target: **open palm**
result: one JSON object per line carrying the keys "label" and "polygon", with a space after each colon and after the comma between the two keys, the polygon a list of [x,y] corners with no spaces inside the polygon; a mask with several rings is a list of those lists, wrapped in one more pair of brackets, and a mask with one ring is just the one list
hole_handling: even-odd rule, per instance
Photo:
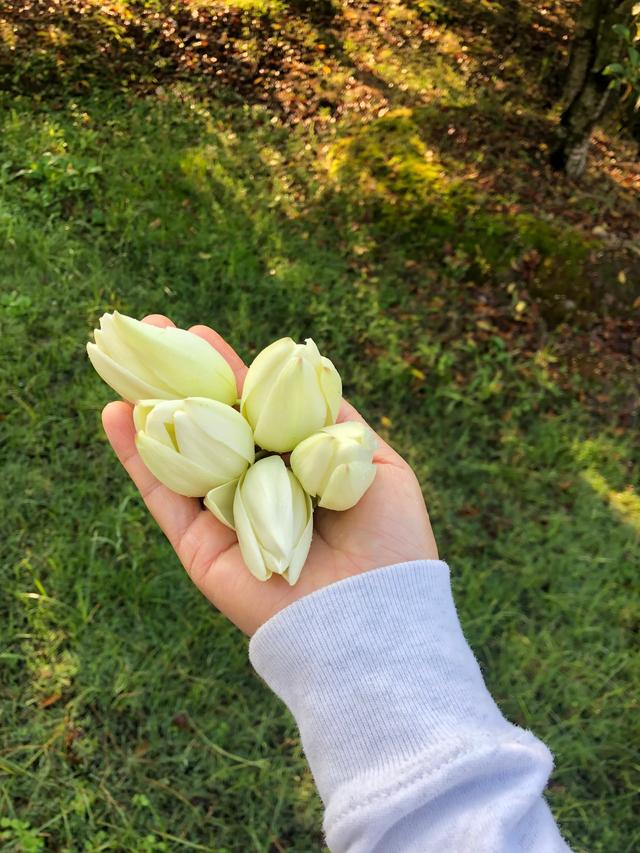
{"label": "open palm", "polygon": [[[378,470],[373,484],[355,507],[345,512],[315,510],[313,540],[300,580],[292,588],[276,574],[266,583],[256,580],[245,567],[234,532],[219,522],[197,499],[180,496],[163,486],[147,469],[136,451],[132,407],[123,401],[107,404],[103,412],[104,429],[118,457],[138,488],[148,508],[167,537],[188,574],[208,600],[249,635],[279,610],[303,596],[334,582],[368,570],[399,562],[437,557],[437,549],[419,485],[410,467],[396,452],[378,437],[379,447],[374,457]],[[241,390],[247,368],[237,354],[217,333],[205,326],[195,326],[190,331],[205,339],[225,357],[233,369]],[[364,420],[347,402],[343,401],[338,420]],[[158,326],[173,325],[169,319],[160,315],[151,315],[144,320]]]}

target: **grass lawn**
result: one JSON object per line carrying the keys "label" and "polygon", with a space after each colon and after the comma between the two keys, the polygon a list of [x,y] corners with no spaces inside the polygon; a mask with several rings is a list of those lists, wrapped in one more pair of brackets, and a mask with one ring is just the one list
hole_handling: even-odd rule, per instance
{"label": "grass lawn", "polygon": [[[191,76],[171,52],[158,49],[156,67],[131,57],[143,27],[117,42],[118,15],[163,4],[117,3],[104,41],[121,45],[112,79],[53,22],[38,50],[28,51],[27,16],[0,26],[5,46],[14,38],[12,65],[0,51],[2,134],[0,141],[0,444],[2,448],[0,628],[0,848],[9,851],[313,851],[322,849],[322,811],[291,719],[247,664],[247,642],[199,597],[148,516],[101,434],[99,411],[111,395],[91,369],[83,347],[101,312],[115,308],[129,314],[166,313],[180,326],[206,322],[226,336],[247,360],[276,336],[313,337],[339,367],[348,397],[415,467],[424,489],[442,555],[451,564],[461,620],[494,696],[510,719],[540,735],[556,755],[548,800],[572,849],[586,853],[637,851],[638,743],[640,498],[638,494],[636,303],[634,180],[624,144],[601,132],[585,183],[571,186],[544,168],[544,147],[523,144],[551,124],[549,63],[562,57],[563,4],[557,4],[534,67],[518,58],[526,46],[535,53],[539,2],[521,23],[522,43],[496,71],[500,28],[483,5],[463,23],[437,3],[392,3],[371,24],[370,4],[344,3],[338,20],[301,18],[286,3],[242,3],[242,11],[202,2],[211,33],[222,19],[233,51],[262,51],[266,69],[257,83],[241,63],[224,65],[220,84],[200,54]],[[387,41],[399,27],[421,33],[391,51]],[[294,45],[302,71],[286,66],[284,43]],[[107,5],[87,1],[87,24]]]}

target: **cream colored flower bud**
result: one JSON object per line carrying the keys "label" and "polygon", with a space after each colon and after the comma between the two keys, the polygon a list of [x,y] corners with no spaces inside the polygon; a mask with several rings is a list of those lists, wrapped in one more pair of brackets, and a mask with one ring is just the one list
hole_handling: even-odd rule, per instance
{"label": "cream colored flower bud", "polygon": [[143,462],[156,478],[175,492],[185,496],[202,497],[214,489],[238,480],[254,460],[254,445],[252,431],[245,419],[233,408],[217,401],[198,397],[192,397],[182,400],[143,400],[134,407],[134,422],[137,430],[136,445]]}
{"label": "cream colored flower bud", "polygon": [[253,575],[261,581],[267,581],[273,573],[280,574],[293,586],[298,580],[311,544],[313,521],[313,511],[311,501],[296,478],[279,456],[271,456],[260,460],[250,467],[241,480],[236,490],[233,511],[236,532],[244,561]]}
{"label": "cream colored flower bud", "polygon": [[313,496],[318,496],[320,507],[335,510],[347,510],[358,502],[372,483],[376,473],[376,467],[372,460],[377,444],[372,431],[360,422],[344,422],[327,427],[312,435],[298,445],[291,455],[291,467],[306,492]]}
{"label": "cream colored flower bud", "polygon": [[231,405],[237,401],[237,388],[234,374],[226,360],[205,340],[185,330],[172,327],[160,328],[115,312],[100,317],[100,329],[94,330],[95,343],[87,343],[87,351],[92,364],[102,379],[127,401],[134,402],[151,399],[179,399],[187,397],[207,397]]}
{"label": "cream colored flower bud", "polygon": [[313,340],[309,339],[303,344],[297,344],[290,338],[282,338],[260,352],[251,365],[245,379],[241,403],[241,411],[253,428],[256,443],[265,449],[281,453],[290,451],[300,442],[317,430],[335,422],[341,402],[342,386],[339,374],[330,360],[321,356]]}

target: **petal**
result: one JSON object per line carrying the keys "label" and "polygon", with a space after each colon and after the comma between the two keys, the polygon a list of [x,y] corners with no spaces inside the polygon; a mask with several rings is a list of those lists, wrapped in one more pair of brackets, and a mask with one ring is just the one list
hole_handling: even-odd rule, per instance
{"label": "petal", "polygon": [[289,552],[286,556],[279,556],[268,550],[263,547],[262,546],[261,551],[266,568],[271,573],[275,573],[283,576],[287,570],[290,557]]}
{"label": "petal", "polygon": [[252,362],[245,377],[241,402],[241,412],[248,420],[251,425],[255,426],[262,407],[269,393],[272,384],[277,377],[296,346],[294,341],[287,337],[276,341],[261,351]]}
{"label": "petal", "polygon": [[284,571],[288,563],[294,540],[291,487],[285,464],[279,456],[271,456],[257,462],[247,471],[239,488],[242,493],[243,505],[268,565],[271,571]]}
{"label": "petal", "polygon": [[95,342],[103,352],[108,355],[116,362],[147,383],[153,385],[164,388],[164,383],[160,382],[139,352],[127,344],[117,330],[113,314],[106,313],[100,319],[100,330],[94,330]]}
{"label": "petal", "polygon": [[318,367],[321,361],[321,356],[317,346],[312,338],[305,339],[305,345],[298,345],[296,354],[302,354],[314,367]]}
{"label": "petal", "polygon": [[136,431],[145,430],[146,420],[153,407],[157,404],[158,400],[141,400],[136,403],[133,410],[133,418]]}
{"label": "petal", "polygon": [[347,440],[343,441],[335,440],[336,452],[333,461],[334,468],[342,464],[348,464],[353,462],[372,463],[372,451],[358,442]]}
{"label": "petal", "polygon": [[[174,417],[182,406],[182,401],[171,400],[173,401],[157,401],[145,417],[143,430],[146,435],[175,450],[180,451],[175,438]],[[136,424],[136,410],[140,407],[139,403],[134,410],[134,424]],[[144,401],[145,405],[149,401]],[[138,417],[139,421],[143,419]]]}
{"label": "petal", "polygon": [[333,473],[318,505],[323,508],[342,511],[353,507],[361,498],[370,486],[376,476],[376,467],[373,463],[354,462],[338,466]]}
{"label": "petal", "polygon": [[349,440],[360,444],[368,449],[372,452],[377,448],[377,443],[374,433],[369,427],[362,423],[357,421],[345,421],[340,423],[324,427],[321,432],[332,436],[341,440]]}
{"label": "petal", "polygon": [[200,428],[185,411],[176,411],[173,420],[177,448],[183,456],[211,473],[216,480],[215,485],[219,485],[230,480],[238,479],[245,471],[248,465],[247,460],[240,456],[224,444],[214,439]]}
{"label": "petal", "polygon": [[297,444],[325,425],[326,413],[326,405],[313,368],[308,361],[300,357],[295,357],[289,361],[274,384],[262,409],[255,427],[254,437],[257,444],[263,448],[281,453],[293,450]]}
{"label": "petal", "polygon": [[310,436],[295,447],[290,458],[291,468],[307,493],[314,496],[322,493],[333,467],[332,462],[338,442],[334,441],[330,436],[321,431]]}
{"label": "petal", "polygon": [[296,583],[299,578],[307,558],[311,544],[313,531],[313,511],[310,500],[307,495],[309,518],[307,524],[292,554],[288,569],[284,575],[288,583],[292,586]]}
{"label": "petal", "polygon": [[374,433],[371,429],[362,425],[365,430],[365,435],[362,440],[362,445],[373,455],[378,447],[378,442]]}
{"label": "petal", "polygon": [[176,451],[148,436],[143,432],[137,432],[135,441],[137,449],[145,465],[158,480],[176,493],[190,497],[202,497],[219,484],[210,473],[184,457]]}
{"label": "petal", "polygon": [[243,503],[241,491],[242,482],[236,490],[233,507],[233,514],[238,541],[244,562],[251,573],[260,581],[267,581],[271,575],[266,566],[257,540]]}
{"label": "petal", "polygon": [[302,534],[308,522],[310,512],[312,508],[310,497],[305,491],[295,475],[291,470],[287,469],[291,491],[292,509],[292,528],[293,534],[292,539],[294,546]]}
{"label": "petal", "polygon": [[322,357],[320,366],[318,372],[320,384],[326,403],[327,408],[325,424],[334,424],[338,415],[342,399],[342,382],[339,374],[332,362],[325,357]]}
{"label": "petal", "polygon": [[234,480],[210,490],[204,498],[204,504],[220,521],[228,527],[235,530],[233,511],[234,500],[237,487],[239,480]]}
{"label": "petal", "polygon": [[205,340],[185,330],[172,327],[160,328],[114,312],[113,326],[126,345],[135,351],[140,357],[144,357],[147,368],[156,379],[156,383],[167,389],[164,397],[180,398],[192,396],[209,397],[233,405],[237,399],[237,388],[234,374],[226,360]]}
{"label": "petal", "polygon": [[230,406],[214,400],[198,397],[189,397],[184,402],[184,411],[199,428],[218,442],[225,445],[246,460],[251,465],[254,461],[255,453],[253,433],[250,426],[244,417],[235,409]]}
{"label": "petal", "polygon": [[120,365],[100,350],[98,346],[92,343],[87,343],[87,352],[92,365],[102,379],[124,399],[130,402],[135,402],[141,399],[156,398],[166,398],[170,396],[163,389],[149,384],[132,373],[127,368]]}

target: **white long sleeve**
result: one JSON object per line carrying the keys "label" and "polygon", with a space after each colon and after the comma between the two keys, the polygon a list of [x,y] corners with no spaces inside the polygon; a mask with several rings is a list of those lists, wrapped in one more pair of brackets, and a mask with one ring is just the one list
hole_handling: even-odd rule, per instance
{"label": "white long sleeve", "polygon": [[336,583],[304,598],[280,612],[257,631],[250,644],[250,658],[256,670],[289,707],[299,726],[303,747],[325,807],[324,828],[329,848],[336,853],[507,853],[568,851],[542,795],[552,767],[552,756],[534,735],[506,722],[486,689],[478,665],[464,638],[452,599],[447,565],[438,561],[419,561],[387,567]]}

